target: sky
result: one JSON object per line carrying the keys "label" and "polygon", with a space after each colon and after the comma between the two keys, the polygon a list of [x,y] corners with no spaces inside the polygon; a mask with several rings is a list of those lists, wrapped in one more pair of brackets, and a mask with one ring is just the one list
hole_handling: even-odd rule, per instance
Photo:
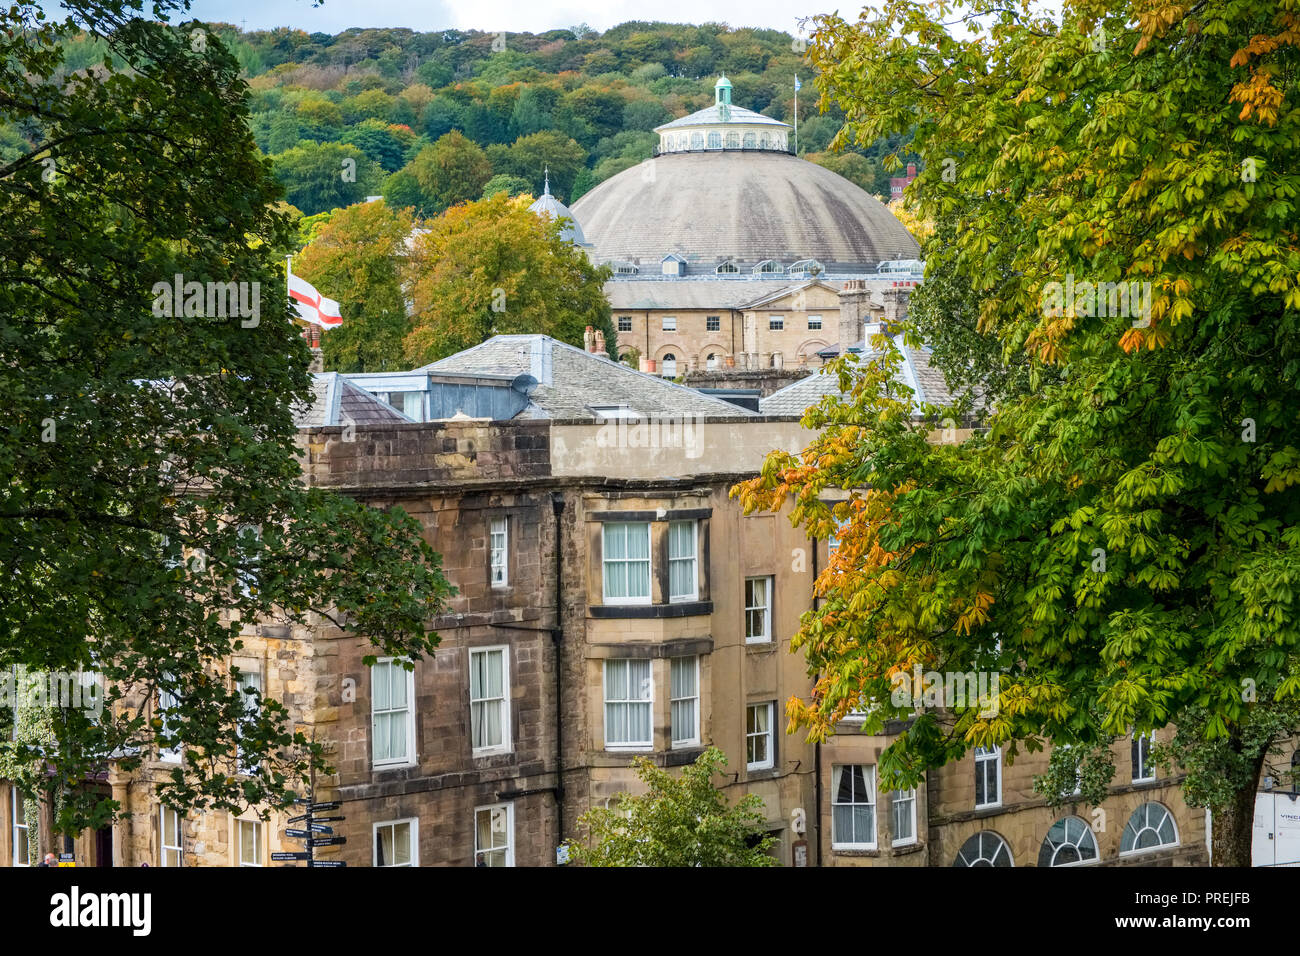
{"label": "sky", "polygon": [[352,27],[405,27],[424,32],[450,28],[535,33],[584,23],[600,31],[630,20],[651,20],[681,23],[725,22],[734,27],[744,26],[765,27],[796,33],[799,18],[836,9],[855,13],[854,4],[843,4],[836,0],[615,0],[363,0],[326,0],[320,7],[312,7],[312,0],[193,0],[192,15],[207,22],[228,22],[252,30],[286,26],[333,34]]}

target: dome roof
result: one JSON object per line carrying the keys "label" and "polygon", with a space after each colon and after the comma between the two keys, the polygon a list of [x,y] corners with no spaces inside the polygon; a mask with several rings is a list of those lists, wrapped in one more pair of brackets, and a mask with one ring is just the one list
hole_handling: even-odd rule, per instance
{"label": "dome roof", "polygon": [[865,265],[883,260],[918,258],[918,243],[879,200],[829,169],[777,151],[725,151],[668,153],[613,176],[577,200],[572,214],[584,224],[594,259],[657,263],[672,252],[691,260],[708,262],[728,258],[755,263],[769,258],[789,265],[796,260],[815,259],[835,270],[831,264]]}
{"label": "dome roof", "polygon": [[545,214],[554,220],[568,220],[562,223],[560,234],[561,238],[579,246],[587,245],[581,226],[572,212],[549,192],[549,174],[547,177],[544,193],[529,206],[530,211],[537,215]]}
{"label": "dome roof", "polygon": [[[726,104],[716,104],[657,127],[654,132],[698,126],[712,126],[724,123],[737,124],[748,124],[773,127],[788,130],[793,127],[780,120],[737,106]],[[721,113],[724,109],[728,111],[726,119]]]}

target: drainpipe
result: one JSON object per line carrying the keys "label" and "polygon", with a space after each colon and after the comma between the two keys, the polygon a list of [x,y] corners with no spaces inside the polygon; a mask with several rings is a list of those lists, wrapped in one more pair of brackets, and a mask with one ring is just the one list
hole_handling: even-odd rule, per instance
{"label": "drainpipe", "polygon": [[[822,868],[821,813],[823,791],[822,784],[822,746],[820,741],[814,743],[815,757],[814,763],[815,769],[815,800],[816,806],[813,818],[816,835],[816,851],[815,856],[817,868]],[[812,576],[814,583],[818,575],[818,543],[816,538],[810,538],[812,559]],[[817,600],[814,594],[813,601],[813,609],[816,610]]]}
{"label": "drainpipe", "polygon": [[562,619],[562,520],[565,504],[561,493],[552,493],[552,504],[555,521],[555,625],[551,632],[555,657],[555,722],[556,744],[556,786],[555,790],[557,837],[557,847],[564,841],[563,727],[563,682],[562,659],[563,634]]}

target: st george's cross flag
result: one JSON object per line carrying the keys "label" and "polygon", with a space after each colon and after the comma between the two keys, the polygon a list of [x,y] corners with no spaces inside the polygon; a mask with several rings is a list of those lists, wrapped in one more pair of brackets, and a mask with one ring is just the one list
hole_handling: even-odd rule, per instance
{"label": "st george's cross flag", "polygon": [[306,322],[326,328],[333,328],[341,325],[342,320],[339,302],[321,295],[309,282],[299,276],[290,273],[288,279],[289,294],[301,318]]}

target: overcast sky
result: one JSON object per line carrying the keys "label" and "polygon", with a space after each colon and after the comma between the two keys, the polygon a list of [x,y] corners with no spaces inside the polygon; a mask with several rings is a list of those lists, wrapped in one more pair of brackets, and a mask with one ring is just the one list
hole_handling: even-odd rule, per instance
{"label": "overcast sky", "polygon": [[796,32],[798,17],[839,9],[849,16],[857,14],[857,6],[832,0],[640,0],[363,0],[326,0],[322,6],[313,7],[310,0],[195,0],[192,6],[193,15],[205,21],[242,24],[249,30],[289,26],[312,32],[336,33],[351,27],[406,27],[423,32],[449,28],[534,33],[586,23],[600,31],[630,20],[652,20],[683,23],[725,22],[732,26],[757,26]]}

